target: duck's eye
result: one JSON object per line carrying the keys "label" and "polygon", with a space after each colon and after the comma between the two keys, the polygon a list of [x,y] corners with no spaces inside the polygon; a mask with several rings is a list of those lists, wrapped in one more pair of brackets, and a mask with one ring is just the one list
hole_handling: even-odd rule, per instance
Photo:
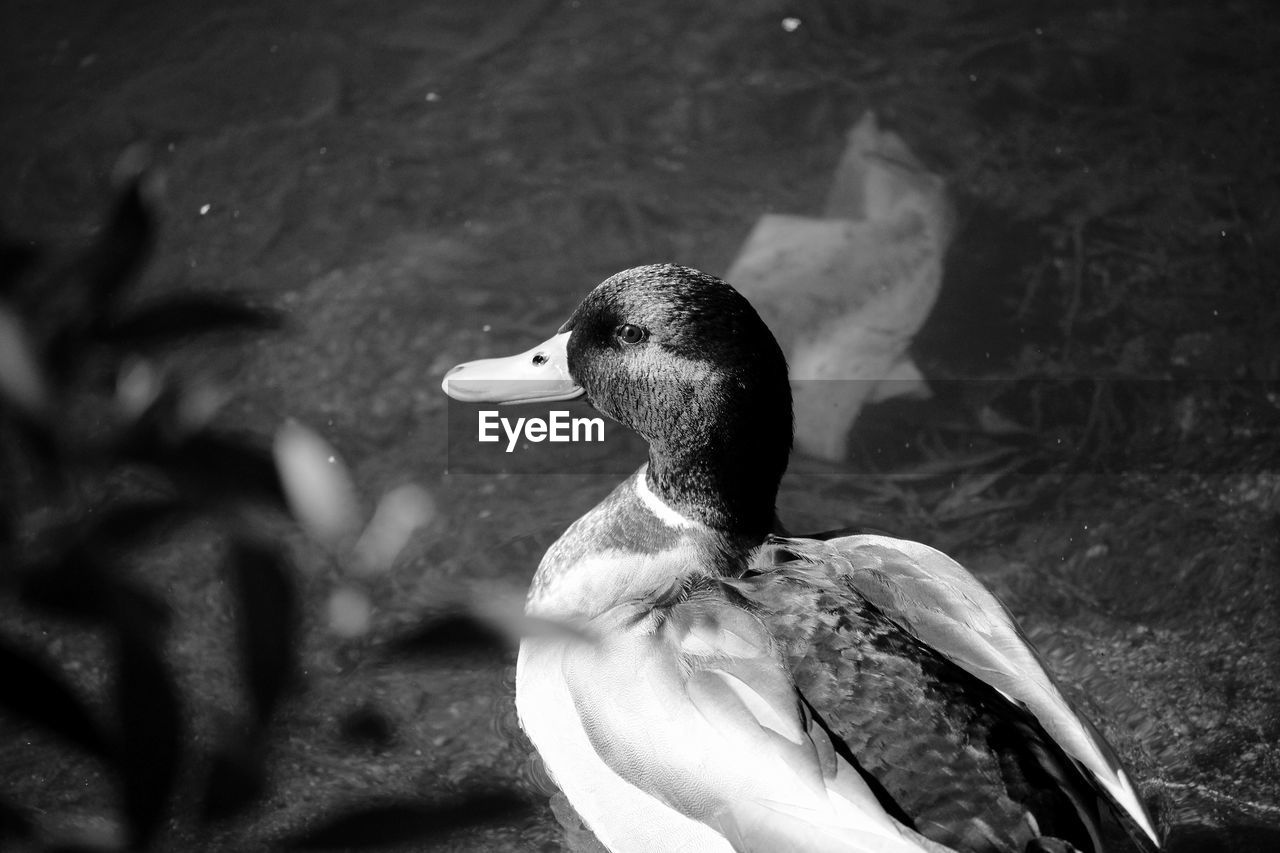
{"label": "duck's eye", "polygon": [[624,344],[630,345],[639,344],[648,338],[648,331],[642,327],[631,324],[624,324],[615,329],[615,334],[618,340]]}

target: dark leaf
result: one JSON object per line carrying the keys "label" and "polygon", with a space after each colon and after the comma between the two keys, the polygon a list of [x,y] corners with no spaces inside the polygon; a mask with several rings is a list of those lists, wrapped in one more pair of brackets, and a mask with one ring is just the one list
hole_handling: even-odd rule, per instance
{"label": "dark leaf", "polygon": [[239,541],[233,544],[229,559],[235,589],[239,598],[240,644],[243,666],[259,725],[264,725],[293,677],[296,655],[297,600],[286,559],[278,549],[261,544]]}
{"label": "dark leaf", "polygon": [[142,641],[133,634],[123,631],[119,633],[116,695],[119,718],[119,766],[122,777],[124,806],[134,845],[143,848],[152,840],[167,814],[181,752],[181,717],[176,690],[157,642]]}
{"label": "dark leaf", "polygon": [[155,467],[166,474],[184,494],[217,503],[258,502],[283,510],[287,509],[283,488],[270,450],[252,444],[245,438],[205,431],[170,442],[162,432],[142,426],[131,433],[119,449],[120,454],[133,461]]}
{"label": "dark leaf", "polygon": [[476,793],[439,803],[390,803],[360,807],[322,823],[319,827],[284,840],[283,846],[289,849],[315,849],[338,848],[371,849],[409,842],[428,843],[460,829],[483,825],[494,825],[523,819],[531,813],[531,805],[513,792],[499,792]]}
{"label": "dark leaf", "polygon": [[50,377],[57,384],[66,384],[78,370],[101,362],[101,354],[89,349],[94,335],[110,323],[121,295],[140,275],[149,257],[154,237],[153,218],[144,199],[144,187],[152,180],[139,168],[131,168],[127,183],[116,198],[111,213],[92,246],[70,265],[60,265],[44,277],[29,303],[44,320],[43,350]]}
{"label": "dark leaf", "polygon": [[246,305],[231,297],[198,293],[172,297],[144,307],[114,321],[101,331],[101,338],[112,343],[139,349],[162,347],[192,336],[223,331],[272,329],[279,327],[279,319],[274,313]]}
{"label": "dark leaf", "polygon": [[45,729],[96,756],[105,756],[107,752],[106,742],[100,727],[70,687],[60,676],[55,667],[0,639],[0,707],[29,723]]}
{"label": "dark leaf", "polygon": [[152,246],[154,229],[152,217],[143,198],[142,187],[145,176],[140,176],[131,181],[119,195],[107,224],[83,260],[86,282],[89,286],[95,317],[109,316],[111,306],[123,290],[135,279],[145,263]]}
{"label": "dark leaf", "polygon": [[451,612],[424,620],[408,632],[387,642],[384,653],[390,658],[403,658],[433,659],[471,655],[498,655],[508,653],[512,642],[499,630],[490,624],[466,612]]}
{"label": "dark leaf", "polygon": [[205,821],[225,820],[240,814],[259,800],[266,789],[263,754],[255,745],[244,743],[231,743],[224,746],[213,754],[201,807],[201,818]]}
{"label": "dark leaf", "polygon": [[284,509],[286,501],[272,454],[268,449],[250,445],[245,439],[207,433],[202,433],[186,441],[174,460],[176,468],[190,479],[190,485],[198,491],[202,487],[232,500],[240,499],[263,501]]}
{"label": "dark leaf", "polygon": [[174,525],[190,519],[197,513],[196,507],[181,501],[169,499],[121,501],[97,513],[80,525],[81,533],[76,547],[91,554],[126,550],[153,542],[156,538],[171,531]]}
{"label": "dark leaf", "polygon": [[391,659],[406,658],[426,659],[467,658],[479,655],[505,655],[513,650],[522,637],[552,637],[571,642],[594,643],[598,638],[591,632],[564,621],[525,615],[514,610],[506,612],[490,606],[484,616],[463,610],[448,611],[428,618],[409,631],[386,642],[383,652],[384,656]]}
{"label": "dark leaf", "polygon": [[113,627],[144,642],[153,641],[167,626],[169,617],[168,608],[151,591],[113,570],[108,565],[81,552],[73,559],[27,572],[22,578],[20,587],[23,600],[28,604],[63,617],[97,626]]}

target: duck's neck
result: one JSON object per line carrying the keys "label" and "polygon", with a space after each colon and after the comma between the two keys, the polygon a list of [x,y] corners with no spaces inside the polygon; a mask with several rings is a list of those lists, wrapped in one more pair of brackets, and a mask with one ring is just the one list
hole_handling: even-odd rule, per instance
{"label": "duck's neck", "polygon": [[651,443],[646,482],[653,494],[682,514],[706,525],[730,540],[758,544],[774,529],[776,496],[787,462],[791,438],[790,407],[783,415],[775,414],[765,421],[736,423],[733,430],[721,432],[711,429],[697,436],[683,435],[664,443]]}

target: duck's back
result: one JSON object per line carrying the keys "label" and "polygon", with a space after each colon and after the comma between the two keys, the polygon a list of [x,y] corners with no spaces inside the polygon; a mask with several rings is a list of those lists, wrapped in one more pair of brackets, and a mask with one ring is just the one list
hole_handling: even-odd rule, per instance
{"label": "duck's back", "polygon": [[798,687],[820,713],[830,731],[846,744],[863,769],[882,785],[892,804],[922,835],[961,851],[1022,851],[1029,841],[1044,834],[1068,840],[1082,850],[1090,849],[1089,833],[1061,784],[1043,784],[1052,772],[1073,789],[1088,790],[1084,780],[1045,736],[1030,716],[1010,705],[997,692],[919,643],[868,605],[861,608],[844,607],[837,615],[818,594],[812,602],[817,613],[829,618],[815,620],[806,653],[793,652],[789,660]]}
{"label": "duck's back", "polygon": [[[1147,818],[1111,750],[1063,698],[1001,604],[951,560],[934,576],[912,558],[938,554],[917,544],[869,536],[826,542],[775,540],[763,549],[756,569],[735,585],[765,613],[798,686],[828,729],[847,746],[858,764],[881,785],[885,808],[932,840],[963,851],[1022,851],[1031,840],[1044,836],[1062,839],[1085,851],[1100,848],[1104,828],[1097,807],[1109,798],[1116,806],[1116,816],[1141,844]],[[946,600],[928,587],[937,583],[949,593]],[[969,593],[982,601],[957,601]]]}

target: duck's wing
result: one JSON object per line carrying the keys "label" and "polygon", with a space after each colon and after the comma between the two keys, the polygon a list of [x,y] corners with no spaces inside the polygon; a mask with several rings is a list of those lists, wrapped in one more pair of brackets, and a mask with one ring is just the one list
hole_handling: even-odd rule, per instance
{"label": "duck's wing", "polygon": [[1151,819],[1112,748],[1062,694],[1041,659],[1004,605],[962,566],[941,552],[919,543],[875,535],[854,535],[823,541],[773,538],[760,555],[764,564],[822,566],[827,577],[842,581],[891,621],[954,664],[996,690],[1008,700],[1027,710],[1062,751],[1075,761],[1157,848],[1160,843]]}
{"label": "duck's wing", "polygon": [[827,851],[845,853],[936,853],[946,850],[899,824],[887,814],[857,770],[837,754],[827,733],[815,724],[759,618],[715,594],[691,594],[668,606],[624,605],[606,614],[590,627],[601,639],[565,665],[566,680],[587,736],[599,757],[618,775],[663,803],[721,833],[736,851]]}

